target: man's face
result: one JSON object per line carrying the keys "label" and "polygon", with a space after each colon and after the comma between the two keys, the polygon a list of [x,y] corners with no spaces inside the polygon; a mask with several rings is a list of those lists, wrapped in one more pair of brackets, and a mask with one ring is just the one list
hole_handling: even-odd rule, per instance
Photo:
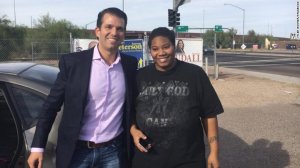
{"label": "man's face", "polygon": [[111,14],[107,13],[103,16],[102,20],[102,24],[100,28],[98,26],[95,31],[97,36],[99,40],[99,48],[101,52],[101,50],[112,51],[117,51],[120,44],[124,41],[125,35],[125,22],[123,19]]}

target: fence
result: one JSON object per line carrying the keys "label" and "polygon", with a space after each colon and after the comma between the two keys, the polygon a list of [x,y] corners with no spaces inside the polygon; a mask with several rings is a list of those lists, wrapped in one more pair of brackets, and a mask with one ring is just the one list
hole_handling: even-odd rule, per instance
{"label": "fence", "polygon": [[4,39],[0,40],[0,62],[28,61],[35,62],[46,64],[57,65],[58,60],[60,55],[71,52],[70,51],[70,41],[68,40],[37,40],[27,39],[23,40],[15,39]]}

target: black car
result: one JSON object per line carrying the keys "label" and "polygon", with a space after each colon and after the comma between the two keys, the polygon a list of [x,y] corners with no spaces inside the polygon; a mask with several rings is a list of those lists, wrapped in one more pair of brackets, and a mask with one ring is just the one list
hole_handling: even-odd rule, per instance
{"label": "black car", "polygon": [[214,49],[211,48],[207,46],[203,46],[203,56],[207,56],[212,55],[210,56],[214,55]]}
{"label": "black car", "polygon": [[296,44],[286,44],[286,49],[297,49]]}
{"label": "black car", "polygon": [[[59,69],[56,67],[33,63],[0,63],[0,130],[1,134],[0,143],[0,167],[27,167],[27,160],[37,121],[37,119],[41,111],[42,106],[56,78]],[[55,122],[49,135],[47,146],[45,150],[44,167],[55,167],[55,153],[57,134],[57,129],[61,114],[60,112]]]}

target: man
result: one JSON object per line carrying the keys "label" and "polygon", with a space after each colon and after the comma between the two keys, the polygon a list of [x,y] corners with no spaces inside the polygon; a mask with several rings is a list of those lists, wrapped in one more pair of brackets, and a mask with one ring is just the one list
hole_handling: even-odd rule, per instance
{"label": "man", "polygon": [[[98,39],[98,45],[91,49],[84,51],[61,56],[59,63],[60,70],[55,83],[44,105],[44,110],[41,115],[38,123],[32,145],[31,153],[28,159],[28,163],[31,168],[37,166],[42,168],[43,152],[43,148],[45,148],[49,132],[55,119],[57,113],[64,103],[64,109],[58,133],[56,156],[56,162],[57,168],[76,167],[102,167],[117,168],[124,167],[125,157],[129,158],[130,152],[130,137],[129,133],[130,119],[130,114],[132,106],[133,89],[135,74],[137,67],[137,60],[132,57],[119,53],[118,48],[122,41],[124,41],[127,22],[127,17],[124,12],[116,8],[108,8],[98,13],[97,26],[95,33]],[[122,148],[126,146],[125,150]]]}

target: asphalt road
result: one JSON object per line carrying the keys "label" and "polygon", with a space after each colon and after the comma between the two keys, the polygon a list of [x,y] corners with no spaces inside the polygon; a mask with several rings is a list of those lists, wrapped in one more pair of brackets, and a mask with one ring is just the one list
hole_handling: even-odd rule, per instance
{"label": "asphalt road", "polygon": [[[218,63],[220,67],[234,68],[244,70],[267,73],[272,74],[281,75],[300,78],[300,56],[298,55],[293,55],[295,56],[282,54],[280,55],[276,55],[276,56],[269,53],[259,53],[245,54],[223,53],[217,53],[217,63]],[[214,59],[213,61],[213,56],[209,56],[208,59],[209,65],[213,65]]]}

